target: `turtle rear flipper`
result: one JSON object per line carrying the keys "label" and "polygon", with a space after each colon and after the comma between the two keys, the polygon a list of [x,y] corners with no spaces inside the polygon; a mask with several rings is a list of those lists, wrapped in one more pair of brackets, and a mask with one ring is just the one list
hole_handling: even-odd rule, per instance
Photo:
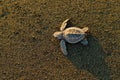
{"label": "turtle rear flipper", "polygon": [[86,46],[87,44],[88,46],[88,42],[86,38],[82,40],[81,43],[82,44]]}
{"label": "turtle rear flipper", "polygon": [[62,51],[64,55],[67,55],[68,54],[65,42],[64,40],[61,40],[60,45]]}
{"label": "turtle rear flipper", "polygon": [[84,27],[83,29],[82,27],[83,32],[86,32],[90,29],[88,27]]}

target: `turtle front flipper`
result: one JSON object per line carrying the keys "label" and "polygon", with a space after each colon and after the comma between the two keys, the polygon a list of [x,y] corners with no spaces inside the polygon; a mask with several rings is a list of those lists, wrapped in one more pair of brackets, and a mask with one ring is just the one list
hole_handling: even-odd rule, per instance
{"label": "turtle front flipper", "polygon": [[61,25],[60,30],[63,31],[67,25],[67,23],[69,20],[70,19],[66,19]]}
{"label": "turtle front flipper", "polygon": [[86,46],[87,44],[88,46],[88,42],[86,38],[82,40],[81,43],[82,44]]}
{"label": "turtle front flipper", "polygon": [[67,55],[68,54],[65,42],[64,40],[61,40],[60,45],[62,51],[64,55]]}

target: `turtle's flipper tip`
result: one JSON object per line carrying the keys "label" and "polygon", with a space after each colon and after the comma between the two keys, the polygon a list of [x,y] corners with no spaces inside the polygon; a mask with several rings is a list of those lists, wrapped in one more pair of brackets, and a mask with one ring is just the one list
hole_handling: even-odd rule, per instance
{"label": "turtle's flipper tip", "polygon": [[82,30],[85,32],[89,32],[89,28],[88,27],[84,27]]}
{"label": "turtle's flipper tip", "polygon": [[64,22],[68,22],[70,19],[71,18],[67,18]]}
{"label": "turtle's flipper tip", "polygon": [[62,53],[66,56],[68,55],[68,52],[66,52]]}

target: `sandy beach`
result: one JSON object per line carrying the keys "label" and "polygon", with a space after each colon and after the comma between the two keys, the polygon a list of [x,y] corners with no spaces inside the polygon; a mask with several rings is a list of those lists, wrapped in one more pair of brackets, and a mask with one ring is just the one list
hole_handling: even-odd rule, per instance
{"label": "sandy beach", "polygon": [[[120,0],[0,0],[0,80],[119,80],[120,78]],[[64,56],[60,48],[60,40],[53,37],[53,33],[60,30],[61,23],[67,18],[71,18],[71,22],[73,26],[76,26],[80,28],[88,26],[90,32],[87,37],[89,42],[88,46],[84,46],[80,43],[72,44],[66,43],[67,49],[69,53],[67,56]]]}

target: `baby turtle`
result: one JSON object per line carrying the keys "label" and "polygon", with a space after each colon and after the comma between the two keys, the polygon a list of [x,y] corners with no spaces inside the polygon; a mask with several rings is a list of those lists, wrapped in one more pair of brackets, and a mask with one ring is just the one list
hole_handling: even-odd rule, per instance
{"label": "baby turtle", "polygon": [[88,27],[85,27],[81,29],[77,27],[73,27],[67,28],[66,29],[67,23],[69,20],[70,19],[66,19],[62,24],[60,28],[60,31],[54,33],[53,36],[61,40],[60,45],[62,51],[64,55],[68,55],[67,49],[65,43],[66,42],[70,43],[74,43],[81,42],[81,44],[86,45],[88,45],[88,42],[86,36],[86,32],[88,31]]}

